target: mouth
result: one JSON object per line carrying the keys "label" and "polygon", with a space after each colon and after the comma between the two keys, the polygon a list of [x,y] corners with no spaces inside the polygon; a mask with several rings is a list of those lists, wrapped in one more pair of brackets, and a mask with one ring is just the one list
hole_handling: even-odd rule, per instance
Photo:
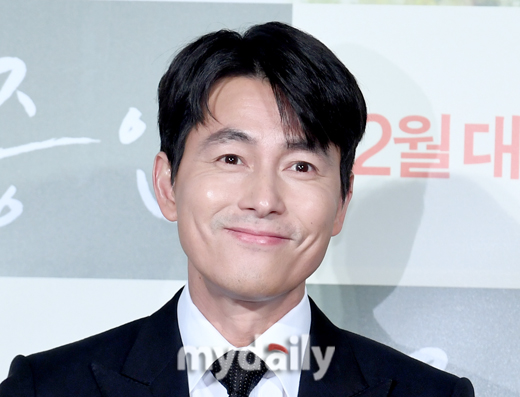
{"label": "mouth", "polygon": [[269,246],[282,244],[287,242],[291,239],[284,235],[280,234],[276,232],[252,229],[233,227],[229,227],[224,229],[226,231],[234,237],[244,243],[260,245],[265,246]]}

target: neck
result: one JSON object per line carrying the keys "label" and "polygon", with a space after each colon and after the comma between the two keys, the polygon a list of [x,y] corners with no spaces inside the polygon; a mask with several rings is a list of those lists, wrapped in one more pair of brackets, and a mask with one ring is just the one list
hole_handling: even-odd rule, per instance
{"label": "neck", "polygon": [[262,334],[291,310],[299,304],[305,293],[305,283],[300,284],[290,291],[276,296],[256,296],[240,295],[213,284],[204,278],[190,266],[188,266],[188,281],[190,295],[193,302],[210,323],[217,329],[226,340],[236,347],[242,347],[250,345],[258,336]]}

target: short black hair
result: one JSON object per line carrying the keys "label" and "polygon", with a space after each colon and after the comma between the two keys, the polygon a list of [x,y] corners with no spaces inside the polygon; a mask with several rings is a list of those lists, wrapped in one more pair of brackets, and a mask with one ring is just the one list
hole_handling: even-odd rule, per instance
{"label": "short black hair", "polygon": [[204,35],[181,50],[173,60],[159,83],[158,92],[158,121],[161,140],[161,151],[165,152],[171,165],[173,183],[180,164],[189,132],[199,124],[204,122],[209,113],[208,104],[210,91],[214,84],[223,78],[244,76],[266,79],[272,87],[284,126],[289,125],[288,133],[302,134],[309,148],[328,149],[331,143],[340,149],[341,157],[340,171],[341,177],[341,192],[344,200],[349,189],[349,179],[354,161],[356,148],[363,135],[366,125],[366,107],[364,99],[354,77],[337,57],[322,43],[312,36],[279,21],[253,26],[243,34],[228,30],[222,30]]}

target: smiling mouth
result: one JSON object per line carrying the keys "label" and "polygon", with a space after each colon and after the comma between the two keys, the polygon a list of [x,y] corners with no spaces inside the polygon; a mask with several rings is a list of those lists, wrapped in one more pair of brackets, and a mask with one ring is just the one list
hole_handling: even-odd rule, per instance
{"label": "smiling mouth", "polygon": [[254,244],[265,246],[277,245],[282,244],[290,240],[290,238],[279,234],[274,232],[263,231],[240,228],[225,228],[226,231],[239,240],[245,243]]}

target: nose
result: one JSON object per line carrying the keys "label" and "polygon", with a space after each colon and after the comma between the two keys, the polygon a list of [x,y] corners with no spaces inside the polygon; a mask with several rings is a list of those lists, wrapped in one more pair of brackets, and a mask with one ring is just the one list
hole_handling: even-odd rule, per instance
{"label": "nose", "polygon": [[250,211],[254,211],[256,216],[263,218],[273,214],[282,214],[286,209],[283,196],[281,189],[282,182],[277,174],[275,170],[264,170],[255,170],[242,181],[241,194],[238,204],[241,210]]}

